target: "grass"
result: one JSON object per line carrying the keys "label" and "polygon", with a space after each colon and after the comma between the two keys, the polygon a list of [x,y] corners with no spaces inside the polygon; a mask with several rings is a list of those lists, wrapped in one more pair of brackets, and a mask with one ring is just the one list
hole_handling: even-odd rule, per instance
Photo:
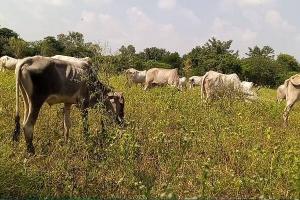
{"label": "grass", "polygon": [[[127,127],[121,130],[106,117],[101,109],[90,110],[90,136],[86,142],[83,137],[80,114],[77,108],[72,109],[72,127],[68,144],[63,143],[62,105],[49,106],[44,105],[35,128],[34,139],[37,155],[28,158],[23,134],[19,144],[11,143],[14,126],[15,84],[13,73],[0,73],[0,170],[0,198],[78,198],[87,199],[92,198],[115,199],[148,199],[221,198],[278,198],[294,199],[300,197],[300,107],[296,105],[291,114],[289,128],[284,128],[282,124],[282,112],[285,104],[275,102],[276,90],[264,88],[259,91],[260,100],[250,103],[234,100],[219,100],[206,105],[200,99],[199,88],[179,92],[172,88],[164,87],[154,88],[145,92],[141,86],[126,87],[124,76],[114,76],[109,79],[110,84],[119,91],[124,91]],[[101,118],[105,123],[105,131],[101,131]]]}

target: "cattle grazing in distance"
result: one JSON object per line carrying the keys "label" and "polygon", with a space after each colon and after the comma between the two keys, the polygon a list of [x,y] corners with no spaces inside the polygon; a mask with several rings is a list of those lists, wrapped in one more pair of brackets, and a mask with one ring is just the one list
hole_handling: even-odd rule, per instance
{"label": "cattle grazing in distance", "polygon": [[258,97],[257,96],[256,92],[252,90],[251,89],[253,85],[251,82],[245,82],[242,84],[237,74],[223,74],[218,72],[212,71],[208,71],[203,77],[202,83],[201,86],[201,95],[202,99],[206,98],[207,99],[211,99],[216,97],[222,92],[225,90],[230,91],[237,92],[241,92],[247,100],[254,100]]}
{"label": "cattle grazing in distance", "polygon": [[201,86],[202,82],[202,80],[203,76],[191,76],[189,79],[189,84],[190,88],[192,88],[197,85],[197,86]]}
{"label": "cattle grazing in distance", "polygon": [[288,124],[288,119],[289,113],[292,108],[297,101],[300,100],[300,75],[298,74],[296,75],[295,75],[286,80],[284,83],[283,92],[285,89],[286,106],[284,110],[283,116],[284,124],[286,127]]}
{"label": "cattle grazing in distance", "polygon": [[154,68],[152,68],[147,71],[146,76],[144,91],[145,90],[149,89],[147,88],[153,85],[168,85],[173,86],[178,88],[179,86],[179,79],[178,70],[177,68],[173,69]]}
{"label": "cattle grazing in distance", "polygon": [[76,106],[80,108],[84,126],[84,132],[87,133],[87,127],[88,107],[92,107],[99,103],[103,103],[103,105],[106,109],[114,118],[118,123],[122,124],[124,120],[124,99],[122,93],[113,92],[112,90],[99,81],[97,75],[92,69],[90,65],[86,62],[72,62],[40,56],[32,56],[19,61],[15,70],[16,76],[16,116],[15,121],[16,125],[13,137],[13,141],[18,141],[20,130],[19,99],[19,90],[21,90],[24,102],[24,111],[23,128],[28,152],[34,154],[35,152],[34,147],[32,142],[34,126],[38,117],[40,109],[45,102],[51,105],[60,103],[64,103],[64,136],[66,141],[67,141],[71,124],[70,115],[71,105],[75,104]]}
{"label": "cattle grazing in distance", "polygon": [[5,69],[10,70],[15,70],[18,60],[18,59],[13,58],[8,56],[2,56],[0,59],[0,71],[4,71]]}
{"label": "cattle grazing in distance", "polygon": [[182,90],[184,89],[182,88],[186,88],[186,86],[187,81],[186,77],[183,77],[179,78],[179,89]]}
{"label": "cattle grazing in distance", "polygon": [[132,82],[137,84],[139,83],[143,84],[145,82],[146,76],[146,72],[147,72],[146,70],[142,71],[139,71],[133,68],[129,68],[131,69],[127,69],[125,72],[127,79],[128,82]]}

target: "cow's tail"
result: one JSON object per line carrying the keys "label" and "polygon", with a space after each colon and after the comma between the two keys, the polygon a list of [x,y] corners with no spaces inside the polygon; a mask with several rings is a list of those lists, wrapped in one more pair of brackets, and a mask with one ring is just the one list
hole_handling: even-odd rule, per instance
{"label": "cow's tail", "polygon": [[20,79],[21,69],[23,65],[24,65],[27,60],[28,59],[22,59],[24,60],[19,60],[16,65],[15,72],[16,86],[15,84],[16,90],[16,94],[15,92],[16,98],[16,105],[15,122],[15,128],[13,134],[13,141],[17,141],[19,140],[20,130],[20,121],[19,104],[19,97],[20,83]]}
{"label": "cow's tail", "polygon": [[202,79],[201,86],[201,99],[204,99],[206,95],[206,92],[204,87],[206,76],[207,78],[208,74],[207,72],[203,77]]}

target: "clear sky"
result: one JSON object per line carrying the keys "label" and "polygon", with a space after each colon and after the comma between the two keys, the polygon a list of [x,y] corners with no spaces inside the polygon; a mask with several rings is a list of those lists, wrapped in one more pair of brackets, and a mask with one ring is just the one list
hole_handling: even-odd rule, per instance
{"label": "clear sky", "polygon": [[295,0],[0,0],[0,25],[14,30],[23,38],[30,41],[42,39],[50,35],[55,36],[60,33],[66,33],[70,31],[78,31],[84,34],[87,41],[106,43],[114,52],[122,45],[133,44],[138,51],[148,47],[156,46],[171,51],[177,51],[181,54],[187,53],[195,46],[204,44],[208,39],[214,36],[222,40],[233,40],[233,49],[240,51],[240,56],[244,57],[248,47],[268,45],[275,49],[275,54],[288,53],[300,60],[300,23],[299,16],[300,0]]}

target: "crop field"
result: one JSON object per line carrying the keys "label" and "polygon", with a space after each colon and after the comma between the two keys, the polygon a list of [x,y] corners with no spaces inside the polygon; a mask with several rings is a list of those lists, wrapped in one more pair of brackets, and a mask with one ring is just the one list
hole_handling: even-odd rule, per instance
{"label": "crop field", "polygon": [[296,104],[290,115],[290,123],[286,129],[283,125],[282,114],[285,104],[276,102],[276,90],[265,88],[259,90],[259,100],[251,103],[233,99],[223,99],[208,103],[200,101],[200,88],[189,89],[182,92],[170,87],[159,87],[144,91],[140,85],[127,86],[124,76],[115,76],[104,79],[118,91],[123,91],[125,99],[125,113],[126,127],[120,128],[107,117],[101,107],[89,111],[89,133],[87,138],[83,137],[81,116],[75,105],[72,110],[72,127],[68,143],[64,143],[62,105],[49,106],[45,104],[40,113],[34,132],[35,156],[27,156],[25,142],[23,134],[18,144],[12,142],[12,134],[14,127],[15,99],[15,82],[13,72],[0,73],[0,198],[74,198],[135,199],[236,198],[264,198],[291,199],[300,198],[300,106]]}

